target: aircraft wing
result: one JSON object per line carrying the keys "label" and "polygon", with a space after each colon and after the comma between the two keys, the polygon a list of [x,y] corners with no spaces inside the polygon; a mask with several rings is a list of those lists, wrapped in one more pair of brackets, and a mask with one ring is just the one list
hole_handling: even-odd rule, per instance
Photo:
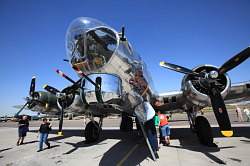
{"label": "aircraft wing", "polygon": [[[20,105],[16,105],[12,106],[13,108],[20,109],[24,106],[24,104],[22,105],[21,103]],[[28,108],[24,108],[26,110],[30,110]]]}
{"label": "aircraft wing", "polygon": [[[173,112],[171,113],[178,112],[183,112],[184,110],[185,104],[188,102],[186,98],[184,97],[183,92],[184,91],[170,91],[172,92],[161,93],[155,98],[160,101],[160,106],[154,106],[155,109],[166,113],[169,112]],[[225,104],[230,104],[234,103],[250,101],[250,81],[246,81],[246,82],[232,84],[231,88],[228,94],[225,98]],[[190,101],[189,104],[191,104]]]}
{"label": "aircraft wing", "polygon": [[183,112],[183,105],[185,104],[185,100],[183,96],[183,91],[169,91],[171,92],[161,93],[160,93],[156,99],[160,102],[160,106],[154,106],[155,109],[164,112]]}
{"label": "aircraft wing", "polygon": [[225,103],[228,104],[229,104],[245,101],[249,101],[250,99],[250,81],[245,81],[247,82],[244,82],[232,84],[231,88],[228,94],[225,99]]}

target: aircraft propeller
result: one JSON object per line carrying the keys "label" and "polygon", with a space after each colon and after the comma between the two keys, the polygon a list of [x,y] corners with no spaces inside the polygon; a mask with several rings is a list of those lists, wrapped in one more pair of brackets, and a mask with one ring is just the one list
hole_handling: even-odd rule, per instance
{"label": "aircraft propeller", "polygon": [[68,80],[72,83],[74,84],[65,88],[61,91],[53,87],[48,85],[44,85],[44,89],[52,94],[56,95],[58,99],[58,104],[59,104],[61,108],[60,115],[59,128],[58,135],[62,135],[63,118],[64,116],[64,109],[68,107],[72,104],[74,100],[75,94],[76,93],[78,88],[82,88],[80,86],[81,79],[80,79],[76,82],[66,75],[61,71],[60,70],[56,70],[57,73]]}
{"label": "aircraft propeller", "polygon": [[199,73],[196,72],[181,66],[165,62],[164,61],[160,62],[160,66],[167,68],[174,71],[198,77],[198,80],[202,86],[206,89],[210,98],[213,110],[218,123],[220,127],[221,132],[224,136],[228,136],[228,137],[233,135],[233,131],[232,130],[231,125],[227,111],[223,98],[221,95],[219,88],[217,80],[219,76],[229,71],[237,66],[250,57],[250,47],[248,47],[227,61],[217,70],[210,71],[209,73],[202,71]]}
{"label": "aircraft propeller", "polygon": [[76,88],[77,87],[73,85],[65,88],[61,91],[53,87],[48,85],[44,85],[44,89],[52,94],[56,95],[57,97],[58,104],[60,105],[60,110],[61,108],[60,115],[59,128],[58,135],[62,136],[62,129],[64,113],[64,109],[68,107],[73,103],[75,95]]}
{"label": "aircraft propeller", "polygon": [[[67,87],[61,91],[53,87],[45,84],[43,88],[47,91],[57,96],[59,105],[61,106],[60,118],[58,135],[62,135],[62,127],[63,123],[64,109],[68,107],[73,103],[75,95],[76,92],[77,94],[77,89],[84,89],[80,85],[82,78],[81,78],[77,81],[75,81],[69,77],[61,71],[57,69],[56,71],[57,73],[58,74],[72,83],[72,85],[68,87]],[[81,71],[81,75],[85,78],[96,87],[97,90],[100,90],[100,85],[95,83],[95,82],[82,72]]]}
{"label": "aircraft propeller", "polygon": [[19,114],[23,111],[26,106],[28,106],[30,108],[34,107],[37,102],[42,103],[41,101],[37,100],[37,93],[35,92],[35,88],[36,78],[34,75],[31,80],[30,88],[29,93],[29,97],[27,97],[25,98],[26,102],[23,106],[14,116],[16,118],[17,118]]}

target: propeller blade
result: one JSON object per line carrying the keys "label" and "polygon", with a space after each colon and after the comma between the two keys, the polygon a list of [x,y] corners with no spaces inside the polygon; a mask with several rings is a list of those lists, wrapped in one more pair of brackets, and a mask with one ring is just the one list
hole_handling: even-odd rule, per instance
{"label": "propeller blade", "polygon": [[186,74],[199,75],[199,74],[191,70],[184,67],[169,63],[162,61],[160,62],[160,66],[161,66],[165,68],[167,68],[174,71]]}
{"label": "propeller blade", "polygon": [[62,106],[61,110],[60,115],[59,127],[58,134],[59,136],[63,136],[62,130],[63,122],[64,113],[64,109]]}
{"label": "propeller blade", "polygon": [[223,136],[230,137],[233,135],[233,131],[231,127],[231,125],[227,111],[224,101],[221,95],[219,90],[218,90],[216,86],[212,85],[211,86],[209,90],[209,95],[211,102],[214,113],[220,128],[220,130]]}
{"label": "propeller blade", "polygon": [[16,119],[18,116],[28,104],[30,102],[26,102],[22,107],[14,116]]}
{"label": "propeller blade", "polygon": [[92,84],[97,88],[100,88],[96,83],[83,72],[76,67],[78,66],[72,66],[72,68],[78,72],[80,75],[81,73],[81,77],[82,76]]}
{"label": "propeller blade", "polygon": [[34,75],[31,80],[30,88],[29,95],[33,98],[34,97],[35,87],[36,78]]}
{"label": "propeller blade", "polygon": [[72,83],[75,84],[75,81],[73,80],[61,71],[58,69],[56,71],[59,75],[63,77]]}
{"label": "propeller blade", "polygon": [[55,88],[48,85],[44,85],[43,88],[47,91],[55,95],[60,92],[60,91]]}
{"label": "propeller blade", "polygon": [[63,77],[72,83],[74,84],[71,86],[74,90],[75,90],[79,88],[83,89],[84,90],[80,85],[80,83],[82,79],[81,78],[77,81],[76,82],[61,71],[57,69],[56,71],[59,75]]}
{"label": "propeller blade", "polygon": [[226,62],[220,67],[219,72],[221,74],[225,73],[234,68],[240,64],[244,61],[249,58],[250,54],[250,47],[248,47],[230,59]]}

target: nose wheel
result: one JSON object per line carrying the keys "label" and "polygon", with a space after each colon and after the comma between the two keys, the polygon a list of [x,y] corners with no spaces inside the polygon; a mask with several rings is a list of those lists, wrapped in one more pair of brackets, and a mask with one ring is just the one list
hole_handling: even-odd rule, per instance
{"label": "nose wheel", "polygon": [[99,139],[101,130],[102,130],[102,126],[103,118],[100,118],[100,119],[99,123],[93,120],[93,119],[86,125],[84,135],[85,133],[85,138],[87,143],[90,143],[95,142]]}

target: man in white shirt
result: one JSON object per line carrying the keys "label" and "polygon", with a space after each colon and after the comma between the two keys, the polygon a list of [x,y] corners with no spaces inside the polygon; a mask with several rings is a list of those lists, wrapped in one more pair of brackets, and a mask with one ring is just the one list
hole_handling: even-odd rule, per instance
{"label": "man in white shirt", "polygon": [[243,122],[243,118],[242,113],[240,107],[236,106],[236,110],[238,121],[239,122]]}
{"label": "man in white shirt", "polygon": [[250,120],[250,111],[245,107],[244,106],[243,112],[246,114],[247,118],[247,122],[249,122]]}

